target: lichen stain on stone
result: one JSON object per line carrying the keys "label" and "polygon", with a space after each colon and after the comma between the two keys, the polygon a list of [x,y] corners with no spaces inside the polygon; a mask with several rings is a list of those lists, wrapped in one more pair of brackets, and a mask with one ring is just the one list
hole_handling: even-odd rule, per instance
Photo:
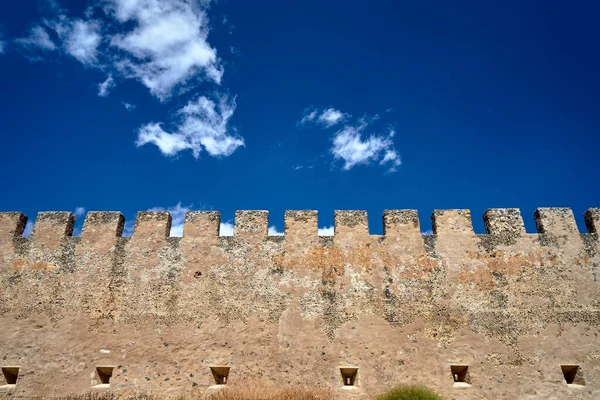
{"label": "lichen stain on stone", "polygon": [[34,271],[53,271],[57,269],[57,267],[56,266],[43,261],[38,261],[33,264],[32,269]]}
{"label": "lichen stain on stone", "polygon": [[29,264],[29,260],[21,258],[16,258],[12,260],[11,270],[16,271],[21,271],[25,269]]}

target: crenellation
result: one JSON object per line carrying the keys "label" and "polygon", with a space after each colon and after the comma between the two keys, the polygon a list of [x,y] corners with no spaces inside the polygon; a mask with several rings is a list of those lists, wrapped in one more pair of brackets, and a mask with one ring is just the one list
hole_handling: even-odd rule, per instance
{"label": "crenellation", "polygon": [[82,240],[82,244],[86,246],[99,247],[98,244],[106,246],[109,242],[109,247],[112,246],[117,237],[121,238],[125,222],[124,216],[119,212],[103,212],[91,211],[87,213],[82,230],[81,236]]}
{"label": "crenellation", "polygon": [[548,247],[563,248],[572,253],[576,253],[582,250],[584,245],[575,220],[574,214],[570,208],[539,208],[534,212],[534,217],[538,233],[538,238],[542,246]]}
{"label": "crenellation", "polygon": [[[185,394],[206,393],[215,382],[210,366],[226,366],[232,368],[226,384],[244,384],[262,376],[277,384],[302,385],[311,380],[335,390],[341,400],[351,395],[362,400],[392,385],[423,379],[447,398],[465,399],[475,396],[491,398],[567,398],[578,390],[579,399],[600,397],[600,348],[600,296],[597,279],[600,249],[597,233],[578,234],[570,210],[540,209],[536,214],[541,233],[526,235],[519,209],[489,209],[484,215],[487,234],[475,235],[469,210],[436,210],[432,217],[435,234],[421,235],[417,210],[386,210],[383,214],[384,235],[370,235],[366,211],[335,211],[335,236],[318,237],[318,212],[311,210],[287,211],[283,236],[268,236],[268,211],[237,211],[234,237],[218,237],[220,214],[214,211],[192,211],[186,215],[183,237],[169,237],[171,218],[168,212],[139,212],[132,238],[121,237],[124,219],[120,212],[88,212],[80,237],[69,236],[74,218],[71,213],[42,214],[32,238],[18,237],[26,219],[21,213],[0,213],[0,317],[0,359],[21,367],[14,396],[33,396],[40,390],[55,396],[87,392],[100,382],[96,368],[113,368],[108,386],[115,397],[147,392],[168,398]],[[560,365],[577,365],[585,375],[584,389],[574,389],[565,383]],[[351,390],[342,389],[342,368],[359,369]],[[598,208],[585,213],[590,233],[597,228]],[[468,366],[468,382],[450,372],[453,366]],[[49,237],[59,237],[54,246]]]}
{"label": "crenellation", "polygon": [[30,239],[35,247],[41,250],[56,251],[66,237],[72,236],[75,219],[74,213],[69,212],[40,212],[37,216]]}
{"label": "crenellation", "polygon": [[358,210],[336,210],[334,213],[334,242],[340,245],[352,242],[357,243],[366,243],[371,241],[369,233],[368,216],[366,211]]}
{"label": "crenellation", "polygon": [[183,231],[183,237],[190,238],[214,238],[219,236],[221,217],[220,213],[216,211],[190,211],[186,213]]}
{"label": "crenellation", "polygon": [[451,235],[466,235],[473,236],[474,232],[473,227],[470,210],[466,209],[453,209],[449,210],[434,210],[431,216],[433,233],[440,237]]}
{"label": "crenellation", "polygon": [[413,257],[418,254],[425,252],[425,242],[420,230],[420,224],[417,210],[385,210],[383,214],[383,236],[386,246],[391,247],[396,247],[396,252],[400,253],[399,258]]}
{"label": "crenellation", "polygon": [[551,235],[555,236],[559,236],[579,234],[575,218],[571,209],[569,208],[539,208],[534,212],[534,217],[538,233]]}
{"label": "crenellation", "polygon": [[121,212],[117,212],[111,211],[107,212],[101,211],[91,211],[87,213],[82,230],[82,235],[89,233],[94,233],[98,231],[105,232],[110,236],[121,237],[125,222],[124,217]]}
{"label": "crenellation", "polygon": [[0,244],[6,240],[12,240],[13,237],[19,237],[23,234],[28,218],[24,213],[18,212],[0,212]]}
{"label": "crenellation", "polygon": [[171,227],[172,219],[169,212],[163,211],[144,211],[142,212],[138,212],[135,223],[132,238],[132,240],[137,240],[147,241],[169,237]]}
{"label": "crenellation", "polygon": [[383,214],[383,235],[387,237],[394,237],[407,235],[412,236],[416,234],[420,234],[420,224],[417,210],[385,210]]}
{"label": "crenellation", "polygon": [[292,210],[285,212],[284,223],[284,235],[286,243],[286,248],[289,250],[305,250],[316,245],[318,241],[318,212],[314,210]]}
{"label": "crenellation", "polygon": [[262,210],[238,210],[235,215],[233,235],[240,238],[249,239],[254,239],[263,240],[268,234],[268,227],[269,223],[268,221],[269,215],[268,211]]}
{"label": "crenellation", "polygon": [[484,219],[484,224],[487,234],[494,235],[498,235],[516,238],[525,235],[525,226],[521,215],[521,211],[517,208],[498,208],[496,209],[490,209],[486,210],[483,217]]}

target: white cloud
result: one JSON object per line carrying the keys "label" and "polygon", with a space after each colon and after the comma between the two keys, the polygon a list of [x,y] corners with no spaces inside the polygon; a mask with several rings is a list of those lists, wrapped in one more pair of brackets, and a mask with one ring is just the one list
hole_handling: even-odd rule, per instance
{"label": "white cloud", "polygon": [[84,215],[86,210],[85,209],[84,207],[77,207],[74,212],[74,214],[76,217],[80,217]]}
{"label": "white cloud", "polygon": [[[83,64],[87,66],[94,65],[97,61],[98,48],[101,42],[102,38],[100,33],[101,27],[100,23],[96,21],[86,21],[79,19],[68,19],[66,16],[62,15],[52,20],[44,20],[44,24],[56,33],[64,50]],[[29,49],[40,49],[46,51],[53,51],[59,48],[50,37],[48,31],[40,25],[37,25],[32,28],[28,37],[16,39],[15,42]]]}
{"label": "white cloud", "polygon": [[277,231],[279,230],[275,227],[277,226],[271,226],[269,227],[268,228],[268,235],[273,236],[283,236],[284,234],[283,232]]}
{"label": "white cloud", "polygon": [[220,224],[220,231],[219,235],[222,236],[233,236],[233,232],[234,228],[233,224],[229,222],[225,222]]}
{"label": "white cloud", "polygon": [[66,16],[61,16],[55,21],[49,22],[49,26],[53,28],[62,41],[65,51],[86,66],[91,66],[97,63],[98,48],[101,43],[102,38],[100,33],[101,27],[99,22],[95,21],[86,21],[79,19],[75,19],[69,20]]}
{"label": "white cloud", "polygon": [[127,111],[131,111],[135,109],[136,107],[136,106],[127,102],[122,102],[122,103],[124,107]]}
{"label": "white cloud", "polygon": [[98,84],[98,96],[101,97],[107,97],[110,91],[115,85],[114,80],[112,74],[109,74],[106,80],[105,81]]}
{"label": "white cloud", "polygon": [[[387,135],[364,135],[367,128],[380,119],[378,114],[371,117],[365,116],[358,118],[356,124],[345,123],[352,115],[331,107],[323,110],[308,108],[304,110],[303,116],[297,124],[316,123],[321,125],[326,129],[345,122],[344,126],[334,134],[330,151],[334,158],[344,161],[343,170],[349,170],[357,165],[368,165],[374,163],[389,167],[389,171],[393,172],[401,163],[400,157],[394,146],[393,139],[397,133],[391,125],[387,125]],[[292,169],[297,170],[305,167],[298,165]],[[312,165],[306,167],[312,168]]]}
{"label": "white cloud", "polygon": [[140,80],[156,96],[163,100],[169,97],[174,87],[186,82],[197,73],[202,72],[208,80],[220,84],[223,73],[216,51],[207,41],[209,29],[207,16],[202,6],[206,6],[208,2],[196,2],[184,0],[108,0],[107,12],[113,15],[120,24],[128,24],[133,26],[132,31],[116,34],[111,39],[111,45],[124,51],[127,56],[117,65],[125,75]]}
{"label": "white cloud", "polygon": [[300,124],[306,124],[306,123],[314,121],[318,114],[317,110],[306,109],[302,118],[299,123]]}
{"label": "white cloud", "polygon": [[38,48],[45,51],[52,51],[56,49],[56,45],[54,43],[51,39],[47,31],[41,26],[37,25],[30,30],[30,34],[28,37],[15,39],[15,42],[27,48]]}
{"label": "white cloud", "polygon": [[342,112],[333,108],[329,108],[322,111],[315,109],[308,108],[304,110],[304,114],[302,118],[298,124],[301,125],[305,124],[309,122],[316,122],[325,126],[326,127],[331,127],[341,122],[350,117],[350,115]]}
{"label": "white cloud", "polygon": [[321,236],[334,236],[334,226],[329,226],[331,227],[326,227],[318,228],[318,235]]}
{"label": "white cloud", "polygon": [[346,118],[346,114],[345,114],[338,110],[330,108],[323,111],[318,117],[318,121],[327,127],[333,126],[341,122]]}
{"label": "white cloud", "polygon": [[39,2],[40,6],[43,11],[58,12],[62,9],[61,8],[56,0],[40,0]]}
{"label": "white cloud", "polygon": [[160,123],[150,123],[141,127],[138,132],[137,147],[150,143],[155,144],[165,156],[174,156],[180,151],[188,149],[192,151],[194,157],[198,158],[204,148],[211,156],[229,156],[239,147],[244,145],[244,140],[228,127],[229,120],[233,114],[236,106],[235,99],[230,100],[225,96],[219,97],[218,104],[204,96],[199,96],[196,101],[191,101],[177,113],[183,118],[173,134],[163,130]]}
{"label": "white cloud", "polygon": [[372,135],[368,137],[363,137],[363,132],[369,124],[362,119],[358,126],[345,126],[333,136],[333,146],[330,150],[335,159],[340,159],[344,161],[343,169],[348,170],[357,165],[367,165],[373,162],[377,162],[381,165],[389,166],[389,170],[393,172],[401,163],[400,157],[395,149],[391,137],[394,135],[384,136]]}

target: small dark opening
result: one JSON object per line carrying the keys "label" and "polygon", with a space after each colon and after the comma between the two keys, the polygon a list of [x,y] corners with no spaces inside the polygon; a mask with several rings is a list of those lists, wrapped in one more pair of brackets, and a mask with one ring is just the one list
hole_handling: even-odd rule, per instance
{"label": "small dark opening", "polygon": [[341,367],[340,370],[342,377],[344,386],[355,386],[356,384],[356,380],[357,376],[358,368],[350,367]]}
{"label": "small dark opening", "polygon": [[216,384],[219,385],[223,385],[227,384],[230,367],[222,366],[213,366],[211,367],[210,367],[212,374]]}
{"label": "small dark opening", "polygon": [[582,371],[579,365],[561,365],[561,367],[566,383],[569,384],[586,385],[584,380]]}
{"label": "small dark opening", "polygon": [[20,367],[2,367],[2,372],[7,383],[7,384],[12,385],[16,384],[18,378],[19,368]]}
{"label": "small dark opening", "polygon": [[110,384],[110,379],[111,379],[114,367],[108,367],[105,366],[101,367],[96,367],[96,369],[99,381],[103,384]]}
{"label": "small dark opening", "polygon": [[451,372],[455,383],[470,383],[470,381],[468,373],[468,366],[466,365],[452,365],[451,368]]}

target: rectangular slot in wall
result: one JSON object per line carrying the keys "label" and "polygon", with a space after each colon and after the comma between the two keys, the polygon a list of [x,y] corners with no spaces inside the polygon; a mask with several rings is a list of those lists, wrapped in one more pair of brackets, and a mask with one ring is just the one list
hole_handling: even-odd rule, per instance
{"label": "rectangular slot in wall", "polygon": [[570,385],[576,385],[585,386],[585,381],[583,375],[582,369],[577,365],[561,365],[561,367],[566,383]]}
{"label": "rectangular slot in wall", "polygon": [[216,385],[223,385],[227,384],[229,372],[230,372],[230,367],[226,366],[211,366],[210,368]]}
{"label": "rectangular slot in wall", "polygon": [[0,368],[2,369],[2,373],[6,381],[7,385],[16,385],[18,378],[19,371],[19,367],[13,366],[8,366]]}
{"label": "rectangular slot in wall", "polygon": [[110,380],[111,380],[114,368],[113,366],[99,366],[97,367],[96,368],[96,381],[100,383],[94,386],[96,387],[110,387]]}
{"label": "rectangular slot in wall", "polygon": [[357,378],[358,368],[354,367],[340,367],[340,371],[342,378],[344,387],[345,386],[356,386],[357,382]]}
{"label": "rectangular slot in wall", "polygon": [[471,382],[468,369],[468,365],[451,365],[451,371],[454,383],[454,387],[469,387]]}

